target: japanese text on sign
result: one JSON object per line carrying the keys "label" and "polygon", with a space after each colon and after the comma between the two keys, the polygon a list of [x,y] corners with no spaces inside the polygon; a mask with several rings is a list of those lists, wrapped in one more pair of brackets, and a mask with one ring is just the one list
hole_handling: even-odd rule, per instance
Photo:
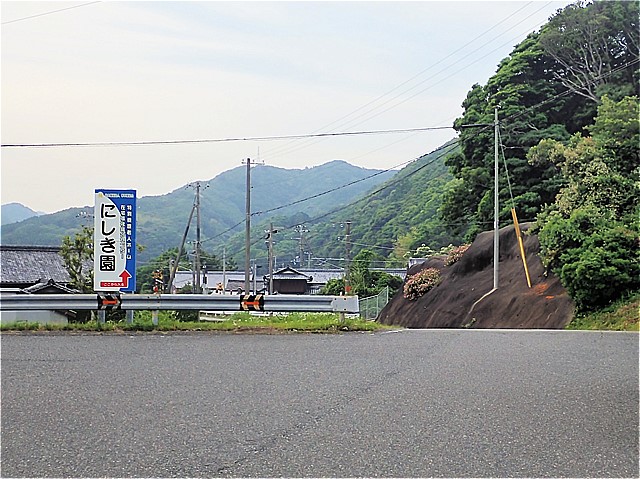
{"label": "japanese text on sign", "polygon": [[94,290],[99,291],[135,291],[135,230],[136,194],[134,190],[96,190],[95,200],[94,247]]}

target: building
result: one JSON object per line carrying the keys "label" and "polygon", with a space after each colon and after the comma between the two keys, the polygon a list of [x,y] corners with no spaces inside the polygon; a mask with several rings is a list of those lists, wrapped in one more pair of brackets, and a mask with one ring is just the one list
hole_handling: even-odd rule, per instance
{"label": "building", "polygon": [[[329,280],[344,278],[344,269],[322,269],[304,268],[296,269],[289,266],[273,272],[273,284],[274,294],[318,294],[323,286],[327,284]],[[208,271],[202,273],[201,284],[208,293],[214,294],[223,292],[227,294],[235,294],[244,293],[245,278],[244,271],[226,271],[223,275],[223,271]],[[268,293],[270,282],[269,274],[262,276],[254,275],[252,271],[250,275],[250,292]],[[174,281],[174,293],[188,284],[193,285],[195,281],[195,273],[191,271],[177,271]],[[383,271],[404,278],[406,274],[406,269],[394,269],[372,268],[372,271]]]}
{"label": "building", "polygon": [[286,267],[272,273],[272,281],[270,274],[263,277],[264,283],[268,285],[273,281],[273,294],[310,294],[310,284],[314,277],[305,274],[290,267]]}
{"label": "building", "polygon": [[51,280],[60,285],[68,286],[71,279],[60,254],[61,248],[50,246],[14,246],[0,245],[0,288],[4,291],[11,289],[18,290]]}
{"label": "building", "polygon": [[[20,294],[69,294],[79,292],[69,286],[71,279],[61,256],[59,247],[45,246],[16,246],[0,245],[0,301],[2,296]],[[69,311],[2,311],[0,321],[7,323],[20,321],[29,322],[66,324],[70,318],[75,317],[75,312]]]}

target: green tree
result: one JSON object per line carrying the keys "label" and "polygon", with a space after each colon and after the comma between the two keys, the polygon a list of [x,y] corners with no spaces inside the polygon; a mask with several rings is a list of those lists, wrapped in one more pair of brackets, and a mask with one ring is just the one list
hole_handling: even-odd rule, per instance
{"label": "green tree", "polygon": [[625,68],[628,64],[637,60],[640,47],[639,10],[639,2],[627,1],[593,2],[580,1],[566,7],[561,14],[554,17],[545,25],[540,39],[540,43],[545,53],[556,61],[552,71],[554,78],[571,91],[591,101],[599,103],[604,93],[608,93],[619,99],[624,96],[633,94],[635,90],[629,87],[638,83],[637,69]]}
{"label": "green tree", "polygon": [[340,278],[334,278],[336,279],[331,279],[320,289],[319,294],[324,295],[331,295],[338,296],[344,294],[345,286],[344,279]]}
{"label": "green tree", "polygon": [[352,293],[361,297],[372,296],[377,294],[383,289],[388,286],[391,291],[395,291],[402,285],[402,278],[394,276],[382,271],[371,271],[371,264],[376,258],[380,258],[380,256],[367,249],[363,249],[354,257],[350,267],[350,280],[352,288]]}
{"label": "green tree", "polygon": [[71,279],[70,285],[83,293],[89,293],[93,291],[93,228],[83,226],[81,231],[77,233],[72,237],[68,235],[63,238],[60,254]]}
{"label": "green tree", "polygon": [[[512,187],[515,206],[524,219],[534,219],[546,204],[551,204],[565,181],[557,164],[553,162],[527,162],[528,150],[547,138],[563,143],[594,121],[599,104],[608,92],[614,100],[619,100],[626,94],[637,91],[638,77],[638,2],[578,2],[559,12],[540,32],[529,35],[500,64],[497,71],[484,86],[474,85],[463,103],[464,113],[454,124],[460,134],[460,151],[446,159],[454,179],[445,188],[440,214],[444,221],[451,225],[452,231],[465,235],[465,240],[471,240],[477,232],[486,229],[491,224],[492,214],[494,141],[492,128],[465,128],[464,125],[493,124],[494,109],[499,107],[501,141]],[[510,194],[504,172],[500,177],[499,192],[501,203],[506,204]],[[509,207],[500,212],[501,222],[509,222]],[[596,60],[583,65],[585,57],[593,54]],[[578,85],[574,73],[587,80]],[[627,144],[637,152],[637,143]],[[577,94],[566,95],[567,89]],[[603,69],[597,72],[598,64]]]}
{"label": "green tree", "polygon": [[562,172],[568,183],[559,191],[556,202],[538,217],[539,236],[543,263],[558,275],[581,311],[593,310],[605,306],[640,287],[640,271],[638,261],[638,248],[640,201],[640,169],[637,154],[629,145],[638,140],[638,97],[629,97],[615,103],[604,97],[590,137],[573,136],[567,145],[551,140],[542,141],[528,153],[531,162],[553,162]]}

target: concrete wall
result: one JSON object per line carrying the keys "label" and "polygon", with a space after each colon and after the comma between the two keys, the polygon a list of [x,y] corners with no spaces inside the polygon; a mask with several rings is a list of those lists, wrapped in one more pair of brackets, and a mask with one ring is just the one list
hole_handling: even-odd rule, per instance
{"label": "concrete wall", "polygon": [[6,324],[10,323],[21,322],[48,324],[59,324],[63,325],[68,323],[67,317],[54,311],[2,311],[0,314],[0,323]]}

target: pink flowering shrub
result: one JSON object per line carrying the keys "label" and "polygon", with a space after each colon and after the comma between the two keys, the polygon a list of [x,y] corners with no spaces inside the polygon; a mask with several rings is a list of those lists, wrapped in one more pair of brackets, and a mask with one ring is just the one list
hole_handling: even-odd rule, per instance
{"label": "pink flowering shrub", "polygon": [[403,293],[404,297],[410,300],[414,300],[420,297],[440,282],[440,273],[438,269],[434,268],[427,268],[409,277],[405,283]]}
{"label": "pink flowering shrub", "polygon": [[453,248],[448,252],[447,257],[444,264],[445,266],[449,266],[457,262],[463,255],[467,251],[471,244],[464,244],[457,247]]}

